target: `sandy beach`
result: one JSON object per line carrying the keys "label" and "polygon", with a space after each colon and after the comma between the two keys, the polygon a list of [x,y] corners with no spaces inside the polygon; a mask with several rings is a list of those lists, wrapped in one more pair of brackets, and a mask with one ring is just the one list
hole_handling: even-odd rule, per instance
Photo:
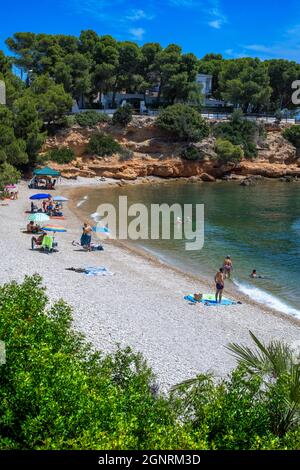
{"label": "sandy beach", "polygon": [[[0,206],[1,227],[0,244],[1,259],[0,284],[13,280],[22,281],[24,275],[38,273],[42,275],[51,303],[61,297],[73,307],[74,327],[84,333],[95,348],[107,352],[113,351],[117,345],[129,346],[142,353],[156,374],[162,390],[166,390],[174,384],[209,370],[214,372],[216,376],[225,376],[236,363],[224,347],[230,342],[236,342],[250,345],[249,329],[265,342],[275,338],[290,343],[300,339],[300,322],[287,316],[278,314],[239,297],[243,304],[218,307],[199,304],[192,305],[183,299],[185,295],[196,292],[213,292],[213,283],[209,284],[130,251],[112,242],[104,242],[105,251],[88,253],[72,245],[72,240],[79,241],[82,223],[66,203],[64,209],[66,220],[61,222],[69,231],[56,235],[59,247],[59,253],[47,254],[30,249],[30,235],[22,233],[27,224],[25,210],[29,209],[29,196],[35,192],[22,183],[20,187],[19,199]],[[67,267],[104,266],[115,275],[92,277],[66,270]],[[64,187],[58,187],[56,194],[70,194],[70,188],[75,188],[74,183]],[[78,185],[90,184],[84,178]],[[232,291],[227,291],[228,297],[236,294]]]}

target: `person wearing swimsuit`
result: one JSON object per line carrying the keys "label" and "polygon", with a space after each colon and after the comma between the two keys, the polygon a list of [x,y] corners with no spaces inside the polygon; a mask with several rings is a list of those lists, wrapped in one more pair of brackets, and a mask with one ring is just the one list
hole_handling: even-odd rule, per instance
{"label": "person wearing swimsuit", "polygon": [[217,302],[221,303],[222,299],[223,292],[224,288],[224,276],[223,272],[224,272],[223,268],[219,268],[221,269],[216,273],[214,280],[215,280],[216,288],[216,292],[215,296],[216,302]]}
{"label": "person wearing swimsuit", "polygon": [[224,272],[225,278],[229,278],[230,280],[231,271],[233,267],[231,257],[228,255],[225,259],[223,265]]}

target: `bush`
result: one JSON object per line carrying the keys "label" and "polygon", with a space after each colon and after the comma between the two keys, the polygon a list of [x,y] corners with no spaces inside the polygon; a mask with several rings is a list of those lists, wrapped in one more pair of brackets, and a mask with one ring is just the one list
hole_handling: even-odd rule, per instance
{"label": "bush", "polygon": [[88,150],[87,148],[88,153],[94,154],[101,157],[108,156],[121,152],[122,148],[118,142],[109,135],[102,133],[96,133],[91,136],[88,146]]}
{"label": "bush", "polygon": [[133,117],[132,108],[130,104],[125,104],[124,106],[117,109],[114,114],[113,117],[112,121],[114,125],[119,125],[123,127],[127,126],[131,121]]}
{"label": "bush", "polygon": [[72,149],[65,147],[59,147],[61,148],[56,148],[52,149],[46,153],[45,158],[48,160],[50,160],[60,164],[66,164],[71,162],[75,157],[75,155]]}
{"label": "bush", "polygon": [[245,157],[250,158],[257,156],[257,148],[256,144],[259,137],[264,138],[264,135],[261,130],[259,125],[252,121],[244,119],[242,111],[238,109],[234,111],[229,121],[220,123],[216,125],[213,132],[216,137],[222,139],[230,141],[234,145],[241,145],[244,151]]}
{"label": "bush", "polygon": [[199,141],[208,136],[209,134],[209,126],[205,119],[200,114],[200,113],[190,106],[182,104],[174,104],[162,110],[156,122],[157,126],[164,130],[165,130],[172,134],[175,139],[186,141]]}
{"label": "bush", "polygon": [[0,365],[0,450],[32,450],[105,449],[109,450],[180,449],[216,449],[236,450],[265,449],[298,449],[300,445],[299,416],[299,366],[293,359],[294,353],[277,341],[265,346],[257,352],[239,345],[229,345],[230,349],[238,359],[240,365],[225,379],[216,382],[211,375],[201,375],[174,387],[171,396],[159,394],[154,375],[140,354],[133,353],[129,348],[116,350],[114,354],[106,357],[86,343],[83,336],[72,329],[72,312],[69,306],[61,300],[50,306],[39,275],[25,278],[23,283],[12,282],[0,287],[0,339],[5,342],[6,363]]}
{"label": "bush", "polygon": [[108,122],[109,118],[105,113],[100,113],[93,110],[88,110],[90,111],[87,111],[76,114],[75,119],[77,123],[78,124],[83,127],[91,127],[95,126],[99,123],[104,122]]}
{"label": "bush", "polygon": [[184,446],[184,438],[180,439],[177,431],[182,434],[175,421],[174,412],[165,399],[155,395],[154,376],[140,355],[132,353],[129,349],[117,351],[113,356],[103,357],[96,353],[84,342],[82,336],[71,329],[72,318],[71,309],[61,300],[50,307],[39,276],[27,277],[22,284],[13,283],[0,287],[0,337],[6,344],[6,364],[1,365],[0,384],[0,449],[127,449],[170,448],[170,443],[177,448]]}
{"label": "bush", "polygon": [[238,162],[243,158],[244,152],[243,154],[243,149],[239,146],[233,145],[230,141],[223,139],[219,139],[216,141],[215,150],[217,154],[218,158],[218,159],[221,163]]}
{"label": "bush", "polygon": [[13,184],[17,183],[21,176],[20,172],[14,167],[10,164],[6,163],[2,163],[1,165],[0,163],[0,190],[2,191],[6,185]]}
{"label": "bush", "polygon": [[201,154],[197,148],[192,146],[190,146],[183,150],[183,151],[181,155],[183,159],[194,161],[201,159]]}
{"label": "bush", "polygon": [[300,125],[294,125],[284,130],[283,134],[282,134],[285,139],[287,140],[298,149],[300,149]]}

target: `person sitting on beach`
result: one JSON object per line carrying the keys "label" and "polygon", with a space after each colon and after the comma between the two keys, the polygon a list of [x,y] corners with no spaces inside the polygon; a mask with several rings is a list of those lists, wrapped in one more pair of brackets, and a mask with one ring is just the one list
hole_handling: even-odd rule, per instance
{"label": "person sitting on beach", "polygon": [[92,233],[92,229],[90,225],[85,222],[82,228],[83,232],[80,241],[81,246],[89,251],[91,251],[91,245]]}
{"label": "person sitting on beach", "polygon": [[33,250],[36,245],[38,246],[41,246],[44,238],[47,234],[46,232],[42,232],[42,234],[37,237],[32,237],[31,240],[31,246]]}
{"label": "person sitting on beach", "polygon": [[217,302],[221,303],[222,299],[223,292],[224,288],[224,272],[223,268],[220,268],[218,272],[216,274],[214,279],[215,281],[216,287],[216,291],[215,298],[216,302]]}
{"label": "person sitting on beach", "polygon": [[225,278],[229,278],[230,280],[231,271],[233,267],[232,261],[230,256],[228,254],[224,261],[223,266],[224,274]]}
{"label": "person sitting on beach", "polygon": [[32,200],[31,205],[31,213],[33,213],[37,212],[38,208],[34,203]]}
{"label": "person sitting on beach", "polygon": [[34,223],[35,222],[31,221],[27,224],[27,232],[30,233],[37,233],[39,231],[39,227],[38,225],[34,225]]}

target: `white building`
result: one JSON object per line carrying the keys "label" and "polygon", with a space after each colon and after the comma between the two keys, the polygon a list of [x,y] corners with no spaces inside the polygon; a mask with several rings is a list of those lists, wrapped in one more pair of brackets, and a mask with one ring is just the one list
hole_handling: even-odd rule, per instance
{"label": "white building", "polygon": [[5,82],[0,80],[0,104],[5,105],[6,103],[6,91]]}
{"label": "white building", "polygon": [[199,73],[196,78],[196,82],[202,86],[202,91],[206,98],[212,94],[212,75]]}

